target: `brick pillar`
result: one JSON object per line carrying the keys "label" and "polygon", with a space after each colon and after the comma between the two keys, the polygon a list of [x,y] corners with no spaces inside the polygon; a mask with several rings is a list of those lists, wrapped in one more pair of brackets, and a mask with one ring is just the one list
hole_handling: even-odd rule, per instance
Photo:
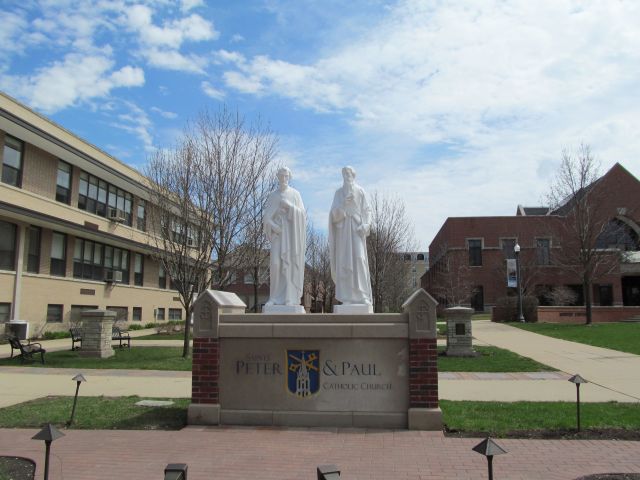
{"label": "brick pillar", "polygon": [[438,408],[438,379],[437,356],[437,342],[435,338],[420,338],[418,339],[410,339],[409,372],[410,408]]}
{"label": "brick pillar", "polygon": [[193,343],[192,391],[192,404],[219,404],[219,340],[216,338],[194,338]]}

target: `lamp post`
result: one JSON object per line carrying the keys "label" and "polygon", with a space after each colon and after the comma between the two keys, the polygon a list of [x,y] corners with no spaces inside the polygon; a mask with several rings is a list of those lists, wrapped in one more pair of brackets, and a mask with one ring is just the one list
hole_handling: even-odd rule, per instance
{"label": "lamp post", "polygon": [[490,438],[488,437],[480,443],[471,449],[481,454],[487,458],[488,466],[488,480],[493,480],[493,467],[492,462],[494,456],[507,453],[507,451],[505,450],[496,443]]}
{"label": "lamp post", "polygon": [[51,443],[61,437],[65,435],[59,431],[51,424],[47,424],[42,430],[32,437],[32,439],[37,440],[45,440],[45,459],[44,480],[48,480],[49,467],[50,449]]}
{"label": "lamp post", "polygon": [[581,429],[580,422],[580,385],[583,383],[587,383],[589,382],[578,374],[577,375],[572,376],[568,381],[576,385],[577,399],[576,403],[577,411],[577,430],[579,433]]}
{"label": "lamp post", "polygon": [[73,377],[72,380],[77,382],[75,383],[77,383],[76,389],[73,406],[70,419],[67,424],[67,426],[71,426],[73,422],[76,409],[77,402],[80,385],[82,383],[86,381],[85,377],[80,373]]}
{"label": "lamp post", "polygon": [[522,301],[522,291],[521,276],[520,257],[519,259],[520,251],[520,247],[517,242],[514,247],[514,251],[516,260],[517,280],[518,305],[518,321],[524,323],[525,319],[523,314]]}

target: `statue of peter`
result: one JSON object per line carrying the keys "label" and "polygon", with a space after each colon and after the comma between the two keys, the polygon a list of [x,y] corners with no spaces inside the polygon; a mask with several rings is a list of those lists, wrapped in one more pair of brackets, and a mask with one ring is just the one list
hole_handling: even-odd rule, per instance
{"label": "statue of peter", "polygon": [[329,236],[331,271],[332,278],[336,286],[336,297],[342,304],[334,307],[334,313],[372,313],[372,296],[366,244],[366,238],[369,234],[371,212],[367,200],[365,190],[355,183],[356,172],[353,167],[347,166],[342,169],[343,186],[336,191],[330,213],[329,226]]}
{"label": "statue of peter", "polygon": [[263,310],[264,313],[305,313],[304,308],[300,303],[303,291],[305,260],[306,234],[306,215],[303,203],[299,192],[288,185],[291,178],[291,172],[286,166],[278,170],[277,175],[279,188],[271,193],[268,198],[263,219],[264,231],[271,244],[270,257],[270,297]]}

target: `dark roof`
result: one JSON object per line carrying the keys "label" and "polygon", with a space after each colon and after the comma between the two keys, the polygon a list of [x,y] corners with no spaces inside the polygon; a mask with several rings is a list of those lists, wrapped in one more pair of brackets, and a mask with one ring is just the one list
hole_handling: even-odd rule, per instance
{"label": "dark roof", "polygon": [[516,215],[526,216],[535,215],[547,215],[549,212],[549,207],[542,207],[544,206],[536,207],[525,207],[518,204],[518,209]]}

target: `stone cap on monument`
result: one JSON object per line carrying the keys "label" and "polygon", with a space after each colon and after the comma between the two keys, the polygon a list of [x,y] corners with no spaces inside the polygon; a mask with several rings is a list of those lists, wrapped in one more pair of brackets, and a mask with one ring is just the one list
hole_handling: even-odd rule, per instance
{"label": "stone cap on monument", "polygon": [[87,317],[92,318],[101,318],[110,317],[114,319],[116,318],[117,314],[116,312],[111,310],[97,309],[88,309],[82,311],[81,316],[83,318]]}
{"label": "stone cap on monument", "polygon": [[409,338],[413,339],[424,338],[437,338],[436,315],[436,307],[439,303],[421,287],[413,293],[402,305],[403,312],[409,316]]}
{"label": "stone cap on monument", "polygon": [[238,313],[244,313],[246,309],[246,305],[235,293],[208,289],[202,292],[195,301],[193,309],[193,334],[195,338],[218,338],[219,315],[227,313],[231,314]]}

